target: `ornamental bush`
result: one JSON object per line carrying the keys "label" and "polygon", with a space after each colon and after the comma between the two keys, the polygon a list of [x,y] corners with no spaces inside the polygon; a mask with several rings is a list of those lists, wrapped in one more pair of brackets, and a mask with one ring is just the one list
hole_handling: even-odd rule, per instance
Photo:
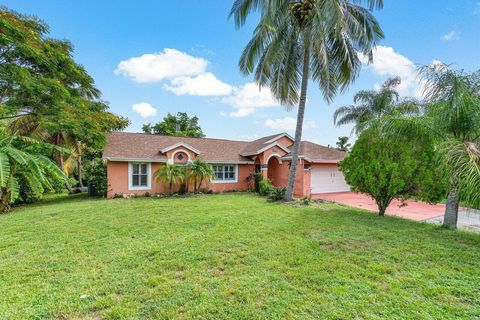
{"label": "ornamental bush", "polygon": [[356,191],[368,194],[374,199],[378,206],[380,216],[384,215],[387,208],[393,199],[403,200],[414,197],[433,202],[438,201],[445,197],[447,184],[442,179],[437,179],[440,175],[436,173],[438,169],[436,165],[435,152],[430,140],[399,143],[380,135],[376,129],[372,128],[362,133],[349,154],[340,164],[347,183]]}

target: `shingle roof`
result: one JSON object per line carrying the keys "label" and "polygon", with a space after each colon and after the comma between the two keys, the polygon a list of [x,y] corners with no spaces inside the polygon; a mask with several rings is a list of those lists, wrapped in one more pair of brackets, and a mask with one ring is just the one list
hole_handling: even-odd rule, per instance
{"label": "shingle roof", "polygon": [[113,132],[108,135],[107,139],[107,143],[103,153],[103,158],[148,159],[159,161],[167,161],[166,157],[160,153],[160,150],[179,142],[183,142],[199,150],[202,153],[198,156],[207,161],[232,161],[243,162],[252,160],[241,156],[240,153],[249,142],[218,139],[182,137],[157,135],[137,133]]}
{"label": "shingle roof", "polygon": [[241,154],[247,154],[256,152],[261,149],[268,145],[264,144],[270,140],[280,135],[278,134],[274,134],[276,135],[272,135],[260,138],[256,140],[249,142],[243,150],[241,150]]}
{"label": "shingle roof", "polygon": [[[328,162],[335,163],[344,159],[347,154],[346,152],[340,151],[333,148],[327,147],[320,145],[307,141],[302,141],[300,148],[300,155],[304,157],[309,161],[316,162]],[[291,154],[287,154],[284,158],[291,157]]]}
{"label": "shingle roof", "polygon": [[[139,133],[114,132],[108,134],[106,146],[103,153],[103,157],[110,160],[131,159],[138,159],[156,161],[167,161],[166,156],[161,153],[160,150],[180,142],[183,142],[200,151],[199,157],[206,161],[217,162],[251,162],[252,159],[240,155],[251,152],[255,152],[267,146],[266,142],[280,135],[280,134],[273,135],[261,138],[250,142],[208,138],[198,138],[171,136],[155,135]],[[303,141],[300,148],[300,155],[314,162],[337,162],[343,159],[347,153],[335,149],[323,146],[307,141]],[[288,153],[285,157],[291,156]]]}

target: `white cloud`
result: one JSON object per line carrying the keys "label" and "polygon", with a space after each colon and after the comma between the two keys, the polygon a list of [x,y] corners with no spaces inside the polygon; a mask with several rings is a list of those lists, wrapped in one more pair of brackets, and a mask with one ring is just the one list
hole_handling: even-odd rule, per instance
{"label": "white cloud", "polygon": [[157,110],[148,103],[144,102],[140,102],[142,103],[133,104],[132,106],[132,110],[139,114],[142,118],[146,118],[153,117],[157,115]]}
{"label": "white cloud", "polygon": [[[398,88],[401,95],[419,97],[421,96],[422,88],[422,81],[418,78],[415,65],[411,60],[397,52],[396,53],[392,47],[382,46],[377,46],[373,52],[373,63],[368,65],[372,72],[383,77],[390,77],[399,76],[402,81]],[[360,59],[364,64],[368,64],[368,59],[364,56],[360,54]]]}
{"label": "white cloud", "polygon": [[120,62],[114,74],[128,76],[138,83],[148,83],[161,81],[167,79],[173,79],[179,77],[194,76],[205,72],[209,62],[202,58],[194,57],[183,52],[173,49],[165,48],[162,52],[154,54],[145,54],[141,56],[128,59]]}
{"label": "white cloud", "polygon": [[457,32],[453,31],[451,31],[443,35],[440,39],[444,41],[450,41],[457,40],[459,36]]}
{"label": "white cloud", "polygon": [[[296,125],[296,119],[292,117],[286,117],[282,118],[272,119],[268,119],[264,122],[266,126],[272,129],[279,130],[291,131],[295,129]],[[306,120],[303,125],[303,129],[308,129],[315,128],[316,126],[315,122],[310,120]]]}
{"label": "white cloud", "polygon": [[212,73],[207,72],[198,75],[194,77],[180,77],[173,79],[170,83],[170,85],[166,84],[163,87],[164,89],[173,93],[178,96],[180,95],[203,96],[225,96],[230,94],[233,90],[231,86],[221,81],[215,77]]}
{"label": "white cloud", "polygon": [[269,88],[264,88],[260,89],[256,83],[251,82],[242,86],[234,88],[232,94],[222,99],[223,103],[231,105],[236,110],[229,113],[230,116],[235,117],[244,117],[252,114],[259,108],[266,108],[279,106],[279,104],[273,97]]}

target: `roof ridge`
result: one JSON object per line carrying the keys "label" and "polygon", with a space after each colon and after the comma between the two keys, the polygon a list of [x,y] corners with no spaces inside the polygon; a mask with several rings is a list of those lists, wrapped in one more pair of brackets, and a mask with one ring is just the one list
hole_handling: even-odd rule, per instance
{"label": "roof ridge", "polygon": [[205,139],[210,140],[216,140],[234,142],[250,143],[251,141],[240,140],[236,140],[221,138],[200,137],[177,136],[168,135],[154,134],[136,132],[115,131],[110,133],[116,133],[134,135],[153,136],[166,137],[179,138],[196,139],[201,140]]}

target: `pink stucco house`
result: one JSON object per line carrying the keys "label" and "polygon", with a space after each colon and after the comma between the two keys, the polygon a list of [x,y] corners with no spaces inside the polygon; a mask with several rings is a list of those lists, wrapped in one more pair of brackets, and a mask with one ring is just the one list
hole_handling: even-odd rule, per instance
{"label": "pink stucco house", "polygon": [[[162,193],[166,192],[168,187],[155,181],[153,174],[159,167],[168,163],[185,163],[199,157],[213,166],[215,177],[210,181],[206,181],[202,187],[218,192],[233,190],[248,190],[252,185],[251,172],[262,172],[263,176],[271,180],[275,186],[286,186],[291,158],[290,149],[294,143],[292,137],[285,133],[268,136],[252,141],[240,141],[206,138],[198,138],[167,136],[120,132],[115,132],[108,135],[107,143],[102,158],[107,161],[108,197],[112,197],[116,194],[129,194]],[[303,141],[300,148],[300,155],[295,183],[294,194],[297,198],[314,194],[349,191],[350,187],[346,183],[336,164],[345,157],[346,153],[307,141]]]}

